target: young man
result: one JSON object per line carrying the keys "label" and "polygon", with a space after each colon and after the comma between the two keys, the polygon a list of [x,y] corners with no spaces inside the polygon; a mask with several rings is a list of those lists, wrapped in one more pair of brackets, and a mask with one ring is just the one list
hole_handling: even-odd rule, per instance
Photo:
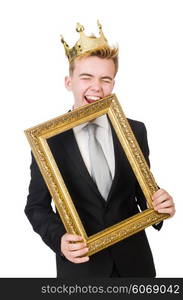
{"label": "young man", "polygon": [[[105,115],[93,121],[96,132],[90,133],[90,124],[83,124],[50,139],[49,145],[77,210],[89,236],[108,227],[139,212],[139,207],[142,211],[147,208],[146,201],[115,133],[106,116]],[[57,276],[62,278],[117,277],[156,277],[155,269],[152,255],[145,232],[142,231],[116,244],[89,257],[87,256],[88,248],[80,236],[73,235],[66,232],[58,214],[53,212],[51,205],[51,197],[36,163],[32,156],[31,173],[31,179],[28,198],[25,212],[36,232],[40,234],[45,243],[56,253],[57,269]],[[73,109],[96,101],[111,94],[113,89],[118,68],[118,49],[109,46],[99,23],[100,37],[85,37],[83,26],[78,24],[77,30],[80,34],[80,39],[71,50],[62,38],[70,65],[69,75],[65,79],[65,87],[73,93],[74,99]],[[163,189],[159,189],[153,196],[154,209],[161,213],[167,213],[173,216],[175,211],[172,197]],[[149,153],[145,125],[140,122],[129,120],[130,124],[148,163],[148,157]],[[96,135],[98,141],[92,143],[100,143],[99,149],[93,161],[92,157],[96,149],[91,142],[92,136]],[[159,230],[163,222],[152,226]],[[97,165],[101,166],[96,172]],[[99,182],[102,177],[103,183]],[[97,171],[102,173],[97,175]]]}

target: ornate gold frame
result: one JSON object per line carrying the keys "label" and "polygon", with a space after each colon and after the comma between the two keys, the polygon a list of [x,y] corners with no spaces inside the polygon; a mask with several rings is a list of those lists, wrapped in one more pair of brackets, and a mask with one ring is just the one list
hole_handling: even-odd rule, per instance
{"label": "ornate gold frame", "polygon": [[[153,208],[151,199],[154,192],[158,190],[156,183],[143,155],[135,137],[118,101],[116,96],[113,94],[94,103],[80,107],[68,113],[26,130],[25,133],[32,149],[35,158],[54,201],[67,232],[75,234],[81,235],[89,248],[89,256],[144,229],[149,226],[159,222],[169,217],[169,214],[158,214]],[[48,145],[47,139],[55,135],[98,117],[104,114],[107,114],[115,130],[119,140],[124,150],[136,177],[146,198],[149,208],[144,211],[137,214],[99,232],[91,236],[87,236],[86,232],[84,228],[70,196],[61,174],[58,168]]]}

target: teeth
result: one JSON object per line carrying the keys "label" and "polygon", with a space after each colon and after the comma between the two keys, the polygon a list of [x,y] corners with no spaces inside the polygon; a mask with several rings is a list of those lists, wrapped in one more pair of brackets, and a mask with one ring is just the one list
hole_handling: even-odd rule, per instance
{"label": "teeth", "polygon": [[100,99],[100,97],[94,96],[87,96],[85,97],[89,100],[94,100],[95,101]]}

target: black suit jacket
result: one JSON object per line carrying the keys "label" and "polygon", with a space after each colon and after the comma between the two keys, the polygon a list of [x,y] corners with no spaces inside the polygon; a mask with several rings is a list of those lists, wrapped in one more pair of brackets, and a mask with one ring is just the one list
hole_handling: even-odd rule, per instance
{"label": "black suit jacket", "polygon": [[[109,195],[107,201],[105,201],[98,190],[87,169],[81,155],[72,129],[53,137],[49,139],[49,145],[77,210],[86,231],[89,236],[123,220],[139,212],[139,207],[141,211],[147,208],[146,201],[124,152],[120,144],[115,132],[112,127],[115,156],[115,174]],[[66,232],[58,214],[53,212],[51,205],[51,196],[47,188],[33,156],[32,155],[31,174],[31,179],[25,212],[34,229],[42,238],[45,243],[56,253],[57,271],[57,276],[63,278],[110,277],[114,263],[121,277],[155,277],[155,269],[151,250],[144,230],[118,243],[91,256],[88,262],[80,264],[76,264],[72,263],[62,256],[60,252],[60,240],[62,235]],[[139,144],[149,165],[148,157],[149,153],[146,130],[144,124],[133,120],[129,120],[130,124]],[[153,226],[158,230],[162,227],[162,223]]]}

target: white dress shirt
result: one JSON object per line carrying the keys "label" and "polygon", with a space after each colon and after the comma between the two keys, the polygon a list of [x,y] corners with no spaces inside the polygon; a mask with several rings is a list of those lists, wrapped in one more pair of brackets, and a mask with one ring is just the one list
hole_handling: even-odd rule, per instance
{"label": "white dress shirt", "polygon": [[[115,165],[114,150],[112,134],[110,125],[106,115],[102,115],[102,116],[95,119],[95,123],[99,125],[100,126],[97,126],[96,136],[101,145],[103,151],[107,160],[111,172],[112,178],[113,180],[114,176],[115,170]],[[88,143],[89,137],[87,127],[88,122],[77,126],[73,128],[74,133],[80,152],[90,175],[91,175],[91,167],[89,155],[89,150]]]}

